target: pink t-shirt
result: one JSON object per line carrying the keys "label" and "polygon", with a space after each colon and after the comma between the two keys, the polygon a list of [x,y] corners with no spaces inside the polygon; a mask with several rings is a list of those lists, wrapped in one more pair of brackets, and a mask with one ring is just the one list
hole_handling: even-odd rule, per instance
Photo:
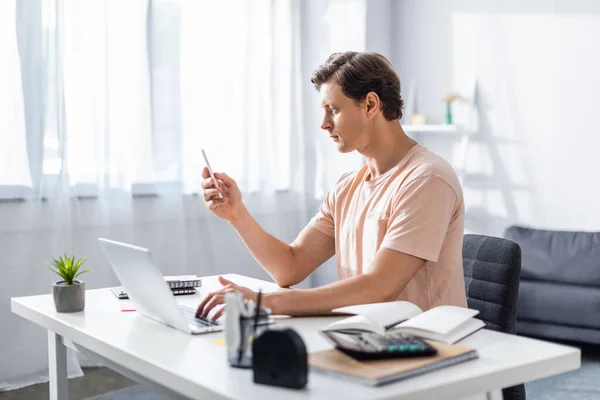
{"label": "pink t-shirt", "polygon": [[359,171],[344,174],[325,198],[318,213],[312,218],[310,225],[320,231],[335,238],[336,256],[339,280],[367,273],[371,268],[376,252],[383,247],[418,257],[427,261],[400,293],[398,300],[410,301],[424,310],[440,305],[467,306],[462,263],[462,250],[464,223],[464,204],[461,186],[453,169],[444,159],[417,143],[397,165],[379,177],[372,180],[366,164]]}

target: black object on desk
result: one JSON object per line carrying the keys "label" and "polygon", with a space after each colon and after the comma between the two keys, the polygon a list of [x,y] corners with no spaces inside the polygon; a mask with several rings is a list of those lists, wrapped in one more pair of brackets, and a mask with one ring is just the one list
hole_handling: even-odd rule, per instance
{"label": "black object on desk", "polygon": [[289,388],[300,389],[306,386],[308,378],[308,372],[307,353],[305,345],[302,339],[298,333],[292,329],[283,327],[266,330],[255,339],[252,346],[253,360],[252,364],[253,370],[253,378],[256,383]]}
{"label": "black object on desk", "polygon": [[388,358],[421,357],[426,356],[432,356],[437,354],[437,350],[419,337],[398,333],[389,333],[381,335],[369,332],[320,331],[335,344],[337,349],[358,360],[366,360]]}

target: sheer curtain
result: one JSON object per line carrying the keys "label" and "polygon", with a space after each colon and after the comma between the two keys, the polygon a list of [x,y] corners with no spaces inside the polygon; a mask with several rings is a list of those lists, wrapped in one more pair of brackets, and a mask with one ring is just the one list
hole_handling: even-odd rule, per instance
{"label": "sheer curtain", "polygon": [[15,3],[10,1],[0,3],[0,54],[2,54],[2,70],[0,74],[0,111],[0,150],[1,154],[0,161],[0,196],[5,197],[11,196],[24,186],[31,186],[31,177],[27,160],[27,151],[25,131],[25,119],[23,103],[23,92],[21,84],[21,74],[17,41],[17,33],[15,16],[16,12]]}
{"label": "sheer curtain", "polygon": [[[232,0],[223,1],[145,0],[118,1],[32,0],[4,0],[0,2],[0,219],[1,250],[0,312],[0,391],[47,380],[46,332],[10,312],[10,297],[48,293],[55,278],[43,266],[51,256],[67,251],[86,258],[92,273],[82,276],[88,289],[118,285],[96,242],[102,236],[149,247],[164,273],[208,275],[233,272],[266,278],[229,225],[208,214],[199,195],[202,164],[199,149],[205,147],[215,170],[226,172],[239,182],[245,201],[259,222],[271,233],[290,242],[313,214],[327,184],[361,163],[360,157],[347,156],[335,161],[336,151],[320,132],[319,98],[309,82],[310,72],[334,51],[364,48],[364,1]],[[82,374],[76,355],[69,353],[70,377]]]}

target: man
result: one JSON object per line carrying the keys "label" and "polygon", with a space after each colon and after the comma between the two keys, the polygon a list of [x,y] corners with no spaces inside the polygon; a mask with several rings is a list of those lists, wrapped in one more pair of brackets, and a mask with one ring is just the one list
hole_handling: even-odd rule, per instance
{"label": "man", "polygon": [[[400,92],[400,81],[389,61],[379,54],[371,53],[344,52],[334,54],[314,72],[311,80],[321,97],[323,112],[322,130],[327,131],[341,153],[357,151],[365,157],[366,163],[360,170],[344,174],[326,196],[317,214],[289,246],[265,232],[249,214],[235,181],[224,173],[216,173],[217,187],[210,178],[207,168],[203,172],[204,198],[209,208],[219,217],[228,221],[237,231],[254,257],[280,287],[286,287],[299,283],[330,257],[336,255],[339,281],[322,287],[304,290],[294,289],[264,294],[262,304],[277,314],[297,315],[326,314],[335,308],[348,305],[398,300],[406,300],[414,303],[424,310],[443,304],[466,306],[462,261],[464,210],[462,190],[456,175],[448,163],[407,136],[400,125],[403,103]],[[256,299],[256,293],[220,277],[223,288],[208,295],[198,307],[197,315],[206,317],[217,306],[224,303],[226,292],[241,291],[246,299]],[[223,311],[222,307],[211,314],[215,320]]]}

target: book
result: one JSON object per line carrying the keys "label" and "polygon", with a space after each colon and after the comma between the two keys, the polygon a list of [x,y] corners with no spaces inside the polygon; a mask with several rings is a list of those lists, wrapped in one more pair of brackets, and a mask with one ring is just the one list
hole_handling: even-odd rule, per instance
{"label": "book", "polygon": [[332,310],[339,313],[356,314],[354,316],[337,321],[328,325],[325,330],[354,330],[374,332],[382,335],[389,331],[400,332],[417,336],[428,339],[446,343],[454,343],[484,327],[486,323],[473,317],[480,311],[461,307],[444,305],[433,308],[424,312],[417,305],[404,301],[393,301],[395,302],[376,303],[343,307]]}
{"label": "book", "polygon": [[[197,290],[193,287],[185,287],[183,288],[171,288],[173,295],[188,295],[195,294]],[[128,295],[123,286],[115,287],[110,288],[113,293],[117,298],[122,299],[129,299]]]}
{"label": "book", "polygon": [[378,386],[406,379],[478,358],[478,354],[476,350],[464,346],[444,343],[430,342],[438,351],[435,356],[359,361],[337,350],[327,350],[309,354],[308,361],[310,367],[317,372],[354,381],[371,386]]}

